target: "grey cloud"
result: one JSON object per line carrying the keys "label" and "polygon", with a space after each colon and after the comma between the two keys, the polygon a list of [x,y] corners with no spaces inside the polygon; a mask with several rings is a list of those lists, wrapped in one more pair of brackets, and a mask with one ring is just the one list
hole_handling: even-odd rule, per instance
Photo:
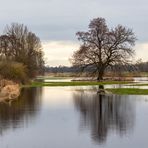
{"label": "grey cloud", "polygon": [[148,11],[147,7],[148,5],[148,1],[146,0],[137,1],[133,0],[92,0],[10,0],[1,1],[0,16],[0,31],[2,31],[5,25],[14,22],[24,23],[33,31],[43,40],[75,40],[75,33],[79,30],[86,30],[88,24],[90,20],[96,17],[104,17],[107,21],[110,26],[114,26],[118,24],[122,24],[134,29],[134,30],[138,37],[140,41],[147,41],[147,36],[145,32],[148,32],[148,21],[147,19],[148,15]]}

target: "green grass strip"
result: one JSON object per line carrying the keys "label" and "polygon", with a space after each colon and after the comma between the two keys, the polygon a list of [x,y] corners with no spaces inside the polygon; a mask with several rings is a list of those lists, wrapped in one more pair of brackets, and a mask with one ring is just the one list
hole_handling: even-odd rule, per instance
{"label": "green grass strip", "polygon": [[22,87],[36,87],[51,86],[86,86],[101,85],[105,85],[120,84],[128,84],[133,82],[119,81],[109,81],[99,82],[91,81],[93,82],[87,81],[73,81],[71,82],[33,82],[29,85],[25,85]]}
{"label": "green grass strip", "polygon": [[144,89],[130,88],[118,88],[114,89],[107,89],[107,91],[114,93],[112,94],[125,95],[148,95],[148,89]]}

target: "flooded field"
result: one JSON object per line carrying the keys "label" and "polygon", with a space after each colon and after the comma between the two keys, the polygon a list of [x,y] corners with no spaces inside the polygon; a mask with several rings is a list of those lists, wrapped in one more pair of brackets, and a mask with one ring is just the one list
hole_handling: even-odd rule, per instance
{"label": "flooded field", "polygon": [[147,139],[148,135],[147,131],[148,119],[148,96],[128,96],[124,95],[120,96],[116,95],[110,95],[104,96],[97,94],[96,89],[84,86],[86,87],[54,87],[32,88],[25,88],[22,92],[20,98],[16,101],[9,103],[0,103],[0,147],[3,148],[50,148],[95,148],[99,147],[108,148],[113,148],[117,147],[124,148],[132,147],[137,148],[141,147],[146,148],[148,147],[148,141]]}

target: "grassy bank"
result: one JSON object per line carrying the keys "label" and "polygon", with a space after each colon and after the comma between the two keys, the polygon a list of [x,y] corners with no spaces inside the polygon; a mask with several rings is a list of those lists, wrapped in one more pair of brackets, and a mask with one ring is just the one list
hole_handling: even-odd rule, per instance
{"label": "grassy bank", "polygon": [[148,89],[144,89],[130,88],[118,88],[114,89],[107,89],[107,91],[114,93],[112,94],[125,95],[148,95]]}
{"label": "grassy bank", "polygon": [[39,76],[35,79],[38,80],[61,80],[70,79],[71,78],[72,80],[72,77],[60,77],[56,76],[58,77],[52,76],[54,77],[44,76]]}
{"label": "grassy bank", "polygon": [[86,86],[101,85],[105,85],[120,84],[128,84],[132,82],[120,81],[108,81],[98,82],[92,81],[94,82],[86,81],[73,81],[71,82],[33,82],[29,85],[25,85],[22,87],[37,87],[50,86],[48,87],[53,86]]}

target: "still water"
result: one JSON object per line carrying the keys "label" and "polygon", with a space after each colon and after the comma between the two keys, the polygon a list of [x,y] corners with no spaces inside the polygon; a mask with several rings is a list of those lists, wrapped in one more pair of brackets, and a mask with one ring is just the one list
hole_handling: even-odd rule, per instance
{"label": "still water", "polygon": [[42,88],[25,88],[22,92],[20,97],[17,101],[10,103],[0,103],[0,148],[99,148],[97,147],[104,148],[148,148],[148,96],[118,96],[114,95],[104,96],[97,94],[95,89],[88,89],[81,87],[46,87]]}

